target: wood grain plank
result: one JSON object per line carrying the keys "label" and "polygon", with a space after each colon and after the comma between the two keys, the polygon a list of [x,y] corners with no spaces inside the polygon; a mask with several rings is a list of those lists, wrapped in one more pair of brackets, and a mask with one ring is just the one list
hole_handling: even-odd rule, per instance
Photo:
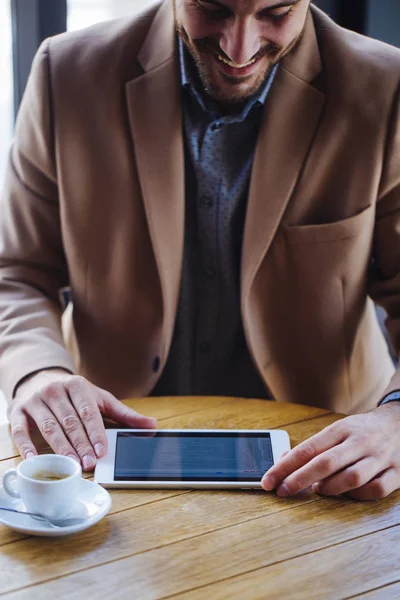
{"label": "wood grain plank", "polygon": [[147,397],[126,399],[122,401],[135,410],[149,416],[154,416],[158,419],[165,419],[201,410],[214,408],[215,410],[224,404],[228,404],[237,399],[232,397],[212,396],[203,396],[199,397],[193,396],[185,396],[167,397]]}
{"label": "wood grain plank", "polygon": [[[313,553],[261,569],[186,593],[174,595],[174,600],[212,600],[240,599],[262,600],[280,598],[287,600],[322,600],[341,600],[357,593],[360,598],[368,598],[367,593],[371,588],[388,585],[399,577],[398,549],[400,540],[400,526],[388,530],[382,531]],[[386,600],[391,596],[381,595],[374,597]]]}
{"label": "wood grain plank", "polygon": [[342,600],[398,600],[400,597],[400,582],[396,582],[395,584],[386,586],[366,593],[361,594],[357,594],[356,596],[347,597]]}
{"label": "wood grain plank", "polygon": [[234,429],[274,429],[304,420],[329,414],[328,412],[318,408],[267,401],[246,399],[245,401],[238,399],[222,405],[217,410],[213,407],[164,419],[158,424],[163,428],[187,428]]}
{"label": "wood grain plank", "polygon": [[[186,415],[212,409],[218,409],[223,406],[230,407],[234,409],[239,408],[242,413],[246,410],[250,411],[255,407],[262,407],[269,411],[273,414],[276,410],[291,421],[299,420],[316,416],[320,416],[329,412],[323,409],[310,406],[292,404],[260,399],[251,399],[234,397],[190,396],[184,396],[180,397],[152,397],[135,399],[135,398],[124,400],[124,403],[138,411],[163,420],[181,415]],[[215,414],[219,415],[219,410],[215,410]]]}
{"label": "wood grain plank", "polygon": [[[83,580],[89,578],[92,584],[92,592],[96,597],[106,587],[111,594],[115,585],[121,594],[129,593],[142,598],[152,597],[159,598],[229,578],[238,578],[241,574],[273,566],[278,561],[287,561],[330,546],[334,548],[352,539],[383,530],[390,535],[391,528],[397,531],[396,543],[400,542],[398,494],[379,503],[363,504],[344,499],[320,499],[314,502],[295,499],[282,500],[271,494],[256,493],[195,492],[113,515],[96,527],[83,533],[78,537],[62,540],[55,545],[53,540],[28,539],[2,548],[0,580],[0,589],[4,592],[39,583],[57,577],[57,588],[65,585],[65,592],[73,598],[74,587],[80,585],[81,577],[73,572],[83,571]],[[392,579],[382,583],[389,583],[399,576],[400,566],[389,549],[387,555],[391,561]],[[40,598],[47,598],[46,587],[39,586]],[[369,555],[368,563],[373,565],[376,553]],[[146,597],[146,593],[150,588],[154,594]],[[51,553],[51,565],[47,559]],[[213,592],[207,597],[214,598]]]}
{"label": "wood grain plank", "polygon": [[[254,519],[264,515],[274,514],[292,507],[304,505],[305,501],[312,499],[310,494],[303,499],[293,499],[288,502],[282,502],[274,495],[261,492],[205,492],[197,491],[110,515],[96,526],[74,537],[62,539],[56,545],[53,539],[26,538],[17,543],[1,547],[0,590],[5,591],[18,588],[22,585],[31,585],[55,576],[59,577],[77,570],[77,562],[79,558],[79,568],[88,568],[124,558],[217,530],[223,529],[236,523]],[[48,560],[49,552],[52,557],[52,564]],[[8,567],[13,564],[12,574]]]}

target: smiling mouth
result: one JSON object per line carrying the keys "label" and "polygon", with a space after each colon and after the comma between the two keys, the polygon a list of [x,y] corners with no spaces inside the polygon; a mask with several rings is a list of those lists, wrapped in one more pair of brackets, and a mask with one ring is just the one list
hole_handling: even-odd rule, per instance
{"label": "smiling mouth", "polygon": [[233,68],[238,69],[238,70],[243,69],[253,64],[258,60],[257,58],[253,58],[251,59],[247,62],[242,64],[238,64],[231,61],[230,60],[223,57],[219,54],[215,54],[216,58],[221,62]]}

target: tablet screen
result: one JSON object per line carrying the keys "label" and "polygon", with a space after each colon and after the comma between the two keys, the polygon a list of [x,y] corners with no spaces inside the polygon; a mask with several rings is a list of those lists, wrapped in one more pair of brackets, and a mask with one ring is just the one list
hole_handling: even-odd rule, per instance
{"label": "tablet screen", "polygon": [[114,477],[115,481],[246,481],[250,482],[259,481],[267,470],[273,465],[273,457],[270,433],[248,432],[243,433],[237,432],[164,432],[147,434],[128,432],[117,433]]}

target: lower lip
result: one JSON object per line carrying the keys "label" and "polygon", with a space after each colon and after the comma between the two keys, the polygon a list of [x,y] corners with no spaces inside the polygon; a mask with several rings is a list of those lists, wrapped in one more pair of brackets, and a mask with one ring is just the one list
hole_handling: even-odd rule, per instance
{"label": "lower lip", "polygon": [[249,76],[253,74],[257,70],[260,60],[259,58],[253,63],[245,67],[239,68],[232,67],[218,59],[214,54],[214,59],[220,71],[229,76],[239,78],[244,78]]}

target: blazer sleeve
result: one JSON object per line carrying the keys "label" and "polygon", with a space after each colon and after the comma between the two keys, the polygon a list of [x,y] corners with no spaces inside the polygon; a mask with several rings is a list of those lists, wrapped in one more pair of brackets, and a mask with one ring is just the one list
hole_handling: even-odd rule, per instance
{"label": "blazer sleeve", "polygon": [[[374,238],[374,248],[369,291],[370,295],[374,301],[385,309],[388,315],[386,325],[395,350],[399,357],[400,351],[400,86],[394,102],[389,125],[389,130],[376,210],[376,216]],[[385,393],[400,388],[400,367],[395,373]]]}
{"label": "blazer sleeve", "polygon": [[58,197],[57,168],[55,153],[49,48],[48,40],[40,48],[35,58],[17,120],[14,141],[10,152],[4,187],[0,199],[0,386],[8,400],[12,398],[15,388],[19,381],[33,372],[53,367],[60,367],[73,372],[74,366],[64,344],[61,329],[62,308],[59,299],[59,289],[68,285],[68,271],[63,248]]}

